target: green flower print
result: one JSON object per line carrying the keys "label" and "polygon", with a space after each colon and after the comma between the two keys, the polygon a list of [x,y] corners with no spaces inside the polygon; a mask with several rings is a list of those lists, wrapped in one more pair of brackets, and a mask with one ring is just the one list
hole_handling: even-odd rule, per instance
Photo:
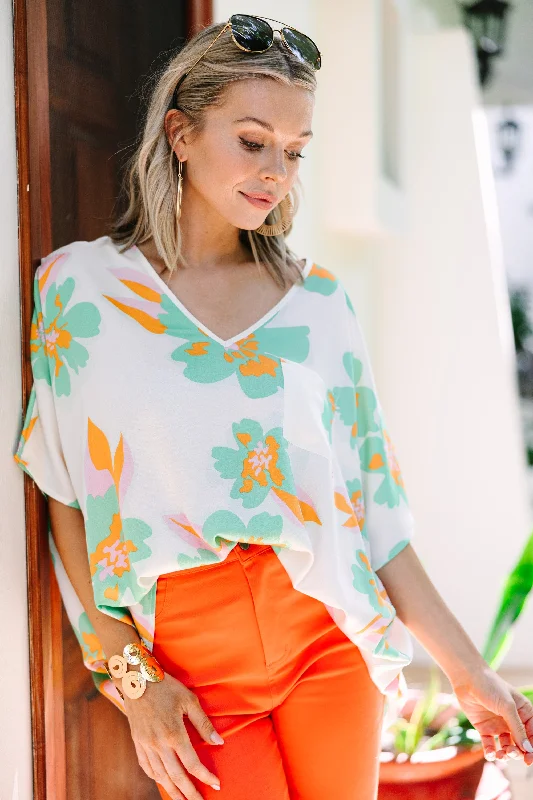
{"label": "green flower print", "polygon": [[110,615],[124,614],[123,606],[130,606],[140,602],[146,592],[138,583],[132,563],[146,558],[152,553],[144,541],[152,535],[150,526],[138,518],[126,518],[122,516],[120,502],[124,501],[134,470],[134,460],[127,442],[121,434],[114,453],[105,433],[88,417],[85,476],[87,490],[86,511],[86,536],[94,596],[97,607],[103,606]]}
{"label": "green flower print", "polygon": [[312,267],[304,282],[304,288],[309,291],[319,293],[326,296],[333,294],[336,290],[339,284],[338,279],[328,270],[313,262]]}
{"label": "green flower print", "polygon": [[283,490],[294,493],[294,489],[287,448],[287,441],[283,436],[281,427],[273,428],[265,433],[260,423],[246,418],[232,425],[233,434],[238,446],[236,450],[226,447],[213,447],[212,456],[216,460],[215,467],[222,478],[235,479],[230,495],[234,499],[241,499],[245,508],[257,507],[264,501],[270,490]]}
{"label": "green flower print", "polygon": [[[103,496],[87,495],[87,514],[86,529],[92,579],[96,605],[115,606],[130,605],[141,600],[144,592],[138,585],[131,563],[146,558],[152,551],[143,541],[152,534],[150,527],[141,520],[133,518],[121,518],[115,485],[112,485]],[[124,593],[129,590],[129,602],[124,603]],[[108,534],[102,538],[104,530]]]}
{"label": "green flower print", "polygon": [[104,662],[105,656],[100,641],[97,637],[93,626],[86,612],[83,612],[80,616],[77,625],[72,625],[73,629],[82,651],[84,663],[88,666],[92,666],[96,662]]}
{"label": "green flower print", "polygon": [[173,351],[172,358],[185,363],[184,376],[192,381],[200,383],[215,383],[235,374],[244,393],[250,398],[263,398],[276,393],[284,385],[280,358],[286,358],[301,363],[307,358],[309,351],[309,326],[274,328],[262,327],[243,338],[224,346],[204,333],[184,317],[179,308],[166,296],[161,297],[161,306],[165,312],[158,317],[166,328],[166,334],[187,338],[186,342]]}
{"label": "green flower print", "polygon": [[206,541],[214,546],[218,546],[217,537],[224,538],[229,534],[237,536],[237,541],[247,542],[251,544],[265,544],[278,541],[283,527],[282,517],[278,515],[274,516],[265,512],[252,516],[247,525],[234,513],[223,509],[210,515],[206,520],[203,526],[202,535]]}
{"label": "green flower print", "polygon": [[362,469],[368,472],[383,475],[383,481],[373,497],[378,504],[386,505],[391,508],[398,505],[402,497],[407,503],[407,498],[401,473],[391,440],[386,430],[383,430],[383,436],[369,436],[364,442],[359,450]]}
{"label": "green flower print", "polygon": [[355,318],[356,314],[356,313],[352,302],[346,290],[344,288],[344,294],[347,306],[350,311],[353,315]]}
{"label": "green flower print", "polygon": [[366,595],[373,609],[383,617],[386,618],[393,616],[395,612],[388,598],[385,590],[379,588],[378,579],[372,568],[367,555],[363,550],[356,550],[356,563],[352,565],[353,581],[353,585],[358,592]]}
{"label": "green flower print", "polygon": [[325,398],[323,411],[322,414],[322,421],[328,435],[329,441],[332,442],[332,429],[334,417],[335,416],[336,404],[334,395],[332,391],[328,390]]}
{"label": "green flower print", "polygon": [[44,378],[50,386],[53,378],[53,386],[57,396],[70,395],[71,383],[69,369],[77,374],[80,368],[86,366],[89,356],[88,350],[76,339],[94,337],[99,333],[100,313],[93,303],[81,302],[73,305],[66,311],[75,287],[75,281],[70,276],[58,287],[55,282],[50,285],[46,294],[44,313],[36,303],[31,330],[31,356],[33,371],[36,378]]}
{"label": "green flower print", "polygon": [[397,555],[410,543],[410,539],[404,539],[397,543],[390,551],[387,557],[387,561],[391,560]]}
{"label": "green flower print", "polygon": [[288,443],[282,434],[282,427],[275,427],[264,433],[261,425],[257,421],[246,418],[232,425],[233,434],[238,446],[236,450],[221,446],[212,448],[212,455],[215,460],[215,469],[220,473],[221,477],[234,480],[230,495],[234,499],[240,499],[246,509],[259,506],[271,491],[281,504],[282,509],[303,524],[310,522],[322,525],[316,509],[309,499],[300,496],[295,486],[287,450]]}
{"label": "green flower print", "polygon": [[377,409],[377,402],[374,392],[370,388],[359,385],[363,370],[363,363],[354,357],[349,350],[343,354],[343,365],[354,387],[335,387],[332,392],[336,408],[343,423],[351,428],[350,441],[351,447],[355,448],[357,439],[365,437],[369,433],[378,431],[379,427],[375,420],[375,413]]}

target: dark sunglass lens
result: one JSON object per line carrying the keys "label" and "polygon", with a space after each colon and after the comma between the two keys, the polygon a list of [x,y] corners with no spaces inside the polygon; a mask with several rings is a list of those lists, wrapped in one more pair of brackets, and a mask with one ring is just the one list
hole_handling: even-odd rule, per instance
{"label": "dark sunglass lens", "polygon": [[265,50],[273,44],[273,31],[269,24],[257,17],[246,15],[235,14],[230,19],[233,35],[238,44],[247,50],[254,51],[260,51]]}
{"label": "dark sunglass lens", "polygon": [[315,69],[320,69],[321,65],[320,53],[314,42],[307,36],[295,30],[284,27],[283,33],[286,43],[290,48],[300,59],[304,60],[313,65]]}

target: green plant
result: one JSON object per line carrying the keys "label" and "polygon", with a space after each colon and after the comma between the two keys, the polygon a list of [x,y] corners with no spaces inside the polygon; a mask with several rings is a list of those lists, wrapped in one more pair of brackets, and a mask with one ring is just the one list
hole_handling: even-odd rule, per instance
{"label": "green plant", "polygon": [[529,294],[526,288],[514,289],[510,294],[510,303],[513,333],[514,331],[515,348],[517,353],[523,352],[526,348],[526,342],[533,332],[530,321],[529,314]]}
{"label": "green plant", "polygon": [[[437,728],[435,719],[450,706],[438,702],[440,683],[438,667],[433,665],[428,688],[417,702],[408,720],[400,716],[391,728],[394,752],[412,755],[416,752],[452,745],[468,747],[480,741],[479,734],[461,709]],[[517,563],[505,581],[499,605],[488,634],[482,653],[483,657],[492,669],[498,670],[512,642],[513,628],[523,612],[528,598],[533,588],[533,534],[531,534]],[[533,685],[517,688],[533,703]]]}

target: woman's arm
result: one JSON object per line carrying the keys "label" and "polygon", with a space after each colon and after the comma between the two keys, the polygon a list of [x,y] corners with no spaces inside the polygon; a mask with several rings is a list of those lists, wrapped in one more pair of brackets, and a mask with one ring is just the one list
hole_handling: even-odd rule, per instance
{"label": "woman's arm", "polygon": [[[189,800],[202,800],[202,796],[192,783],[187,772],[216,789],[220,788],[219,778],[202,763],[192,745],[182,718],[187,715],[205,741],[213,745],[223,743],[195,694],[173,676],[165,674],[165,679],[157,683],[151,683],[142,697],[133,700],[125,696],[124,702],[139,763],[148,776],[157,781],[164,787],[171,798],[185,797]],[[120,654],[127,643],[141,641],[136,628],[99,611],[94,602],[84,522],[82,512],[49,497],[49,512],[53,538],[61,560],[72,585],[93,626],[107,658],[115,654]],[[121,679],[113,678],[115,684],[121,692]],[[137,668],[128,666],[129,670]]]}
{"label": "woman's arm", "polygon": [[[488,666],[459,622],[446,605],[428,576],[413,547],[409,544],[377,572],[399,617],[447,675],[464,712],[480,733],[487,758],[503,757],[517,751],[511,739],[522,749],[525,763],[531,766],[533,759],[533,707],[529,701]],[[499,737],[498,748],[493,739]]]}
{"label": "woman's arm", "polygon": [[461,681],[464,675],[487,668],[487,664],[457,619],[446,605],[425,570],[411,544],[409,544],[394,558],[376,572],[383,583],[399,617],[446,674],[452,684]]}
{"label": "woman's arm", "polygon": [[[136,628],[97,610],[94,600],[83,515],[81,511],[48,497],[48,505],[53,538],[61,560],[70,581],[102,645],[106,658],[116,654],[121,654],[125,645],[131,642],[142,642]],[[112,679],[116,686],[121,692],[121,679]]]}

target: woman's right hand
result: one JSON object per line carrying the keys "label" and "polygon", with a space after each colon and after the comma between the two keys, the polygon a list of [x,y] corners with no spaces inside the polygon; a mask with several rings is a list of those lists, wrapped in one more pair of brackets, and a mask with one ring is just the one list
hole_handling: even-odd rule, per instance
{"label": "woman's right hand", "polygon": [[[218,735],[209,718],[204,712],[196,695],[182,683],[166,672],[162,682],[148,682],[144,693],[139,699],[131,699],[124,694],[124,702],[139,763],[148,776],[163,786],[173,800],[204,800],[186,773],[215,788],[220,788],[219,779],[202,764],[192,745],[182,717],[186,714],[204,740],[213,745],[212,734]],[[113,680],[120,690],[120,680]]]}

